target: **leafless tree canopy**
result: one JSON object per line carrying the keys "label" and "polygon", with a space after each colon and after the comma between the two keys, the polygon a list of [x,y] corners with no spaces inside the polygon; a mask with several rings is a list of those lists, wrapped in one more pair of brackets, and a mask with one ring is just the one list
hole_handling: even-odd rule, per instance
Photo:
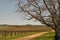
{"label": "leafless tree canopy", "polygon": [[18,10],[19,12],[23,12],[25,14],[29,14],[30,16],[29,20],[33,18],[37,19],[38,21],[51,27],[52,27],[54,30],[56,26],[57,28],[60,23],[60,0],[18,0]]}

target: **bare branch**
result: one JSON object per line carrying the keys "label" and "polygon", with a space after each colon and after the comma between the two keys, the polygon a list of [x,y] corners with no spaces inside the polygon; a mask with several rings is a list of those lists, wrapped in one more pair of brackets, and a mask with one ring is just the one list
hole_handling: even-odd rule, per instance
{"label": "bare branch", "polygon": [[[59,0],[26,0],[24,1],[24,0],[18,0],[18,7],[19,7],[19,11],[23,12],[24,14],[26,13],[29,14],[31,17],[28,19],[29,20],[33,18],[37,19],[39,22],[44,23],[45,25],[50,26],[51,28],[55,29],[55,27],[57,27],[58,26],[58,24],[59,23],[58,20],[60,20],[60,9],[57,8],[60,8],[60,3]],[[41,1],[42,3],[40,3]],[[50,20],[48,20],[49,18]],[[58,1],[58,2],[55,2]],[[50,3],[50,2],[52,2]],[[55,4],[57,4],[55,5]],[[39,2],[38,2],[39,1]],[[57,6],[56,5],[57,5]],[[59,6],[58,5],[59,5]]]}
{"label": "bare branch", "polygon": [[44,3],[46,7],[52,16],[52,21],[55,25],[56,26],[57,26],[54,19],[56,17],[54,15],[56,14],[52,14],[55,12],[51,12],[51,11],[48,7],[45,2],[45,0],[43,0]]}

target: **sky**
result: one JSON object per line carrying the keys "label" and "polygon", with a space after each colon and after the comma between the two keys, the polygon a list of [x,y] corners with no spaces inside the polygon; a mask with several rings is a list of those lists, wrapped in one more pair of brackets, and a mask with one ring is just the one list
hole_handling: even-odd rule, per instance
{"label": "sky", "polygon": [[22,15],[20,15],[16,12],[17,8],[17,1],[4,0],[0,0],[0,24],[4,24],[13,25],[24,25],[28,24],[35,25],[40,25],[40,22],[36,21],[38,22],[32,21],[34,20],[29,20],[25,19]]}

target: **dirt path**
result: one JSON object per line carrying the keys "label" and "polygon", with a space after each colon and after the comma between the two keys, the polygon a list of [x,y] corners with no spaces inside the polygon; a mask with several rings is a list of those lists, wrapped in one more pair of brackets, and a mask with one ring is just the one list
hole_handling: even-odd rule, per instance
{"label": "dirt path", "polygon": [[[36,37],[41,36],[46,33],[49,33],[47,32],[41,32],[39,33],[28,36],[16,39],[14,40],[31,40],[31,39]],[[55,32],[53,29],[52,32]]]}
{"label": "dirt path", "polygon": [[42,35],[46,33],[49,33],[47,32],[41,32],[39,33],[28,36],[16,39],[14,40],[31,40],[31,39]]}

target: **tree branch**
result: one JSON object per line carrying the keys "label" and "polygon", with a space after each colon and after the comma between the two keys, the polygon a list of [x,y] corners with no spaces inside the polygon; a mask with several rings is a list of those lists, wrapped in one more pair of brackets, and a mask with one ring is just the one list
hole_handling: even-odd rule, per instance
{"label": "tree branch", "polygon": [[46,7],[52,16],[51,19],[52,17],[52,22],[53,22],[55,26],[57,26],[54,19],[55,17],[53,13],[54,12],[51,12],[47,5],[46,6],[45,0],[43,0],[44,3]]}

